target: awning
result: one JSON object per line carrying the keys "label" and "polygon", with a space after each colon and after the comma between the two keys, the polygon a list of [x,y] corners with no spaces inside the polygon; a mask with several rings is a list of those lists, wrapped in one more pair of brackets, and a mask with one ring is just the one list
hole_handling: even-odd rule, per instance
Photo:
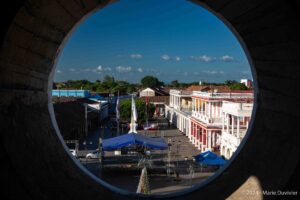
{"label": "awning", "polygon": [[104,151],[111,151],[119,149],[123,147],[127,147],[135,145],[138,145],[146,147],[150,149],[155,149],[160,150],[167,149],[168,146],[164,140],[165,139],[159,138],[153,138],[145,136],[140,134],[136,134],[132,133],[133,134],[127,134],[103,140],[102,145]]}
{"label": "awning", "polygon": [[222,165],[226,164],[226,160],[225,160],[216,154],[210,151],[205,151],[207,152],[204,152],[196,156],[195,157],[196,162],[197,162],[204,165]]}

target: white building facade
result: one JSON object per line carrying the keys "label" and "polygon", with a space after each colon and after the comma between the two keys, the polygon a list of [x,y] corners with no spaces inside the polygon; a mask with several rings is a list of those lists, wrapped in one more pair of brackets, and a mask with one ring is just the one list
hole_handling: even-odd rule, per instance
{"label": "white building facade", "polygon": [[[239,136],[243,136],[243,131],[247,129],[251,115],[253,98],[253,91],[220,92],[214,91],[215,92],[190,91],[170,90],[170,101],[169,105],[166,105],[166,118],[190,139],[191,143],[195,145],[199,150],[204,151],[210,150],[223,155],[228,148],[231,156],[240,142],[238,144],[233,138],[232,142],[237,145],[231,146],[231,138],[225,139],[227,132],[227,128],[233,128],[223,124],[235,117],[230,116],[239,116],[240,125],[233,127],[235,131],[239,126]],[[239,106],[232,106],[230,107],[228,102],[234,103],[235,102],[252,102],[250,103],[237,104],[241,106],[241,110],[233,111]],[[237,124],[238,117],[233,121]],[[233,112],[229,112],[232,108]],[[225,136],[222,137],[224,131]],[[225,118],[229,116],[229,119]]]}
{"label": "white building facade", "polygon": [[248,128],[252,112],[253,107],[253,103],[236,102],[224,101],[222,107],[222,128],[221,145],[220,150],[221,148],[221,155],[228,159],[231,157],[238,147],[245,136],[246,132]]}
{"label": "white building facade", "polygon": [[186,91],[174,90],[170,90],[170,101],[169,105],[165,105],[165,117],[175,126],[188,137],[190,137],[191,130],[190,126],[191,108],[191,92]]}
{"label": "white building facade", "polygon": [[141,97],[146,97],[149,96],[147,97],[154,96],[155,96],[155,91],[154,90],[150,88],[147,88],[143,90],[139,93],[140,98]]}

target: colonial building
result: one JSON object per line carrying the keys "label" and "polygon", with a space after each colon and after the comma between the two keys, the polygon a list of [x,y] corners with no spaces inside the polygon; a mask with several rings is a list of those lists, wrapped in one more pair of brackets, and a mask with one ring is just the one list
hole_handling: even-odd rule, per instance
{"label": "colonial building", "polygon": [[213,88],[210,90],[205,92],[199,91],[193,91],[192,96],[192,103],[193,107],[192,111],[191,126],[192,129],[191,134],[191,142],[202,151],[210,150],[214,151],[218,151],[220,147],[221,140],[222,126],[222,114],[221,110],[223,101],[245,101],[253,99],[253,91],[233,91],[227,92],[226,86],[222,88]]}
{"label": "colonial building", "polygon": [[170,97],[168,88],[147,88],[141,91],[140,91],[139,95],[140,99],[148,103],[151,103],[155,105],[155,111],[154,115],[157,116],[164,116],[165,114],[165,106],[169,101],[169,97]]}
{"label": "colonial building", "polygon": [[253,91],[232,91],[226,86],[207,86],[196,88],[200,91],[178,90],[170,90],[170,103],[166,107],[166,118],[189,138],[190,140],[199,150],[203,151],[210,150],[219,153],[222,140],[222,127],[224,126],[223,115],[223,102],[231,101],[232,102],[250,102],[249,105],[253,102]]}
{"label": "colonial building", "polygon": [[253,107],[253,102],[249,103],[250,102],[239,102],[223,101],[221,112],[222,112],[222,125],[221,148],[221,153],[225,158],[229,159],[236,150],[240,144],[244,137],[248,128],[249,122],[250,120]]}
{"label": "colonial building", "polygon": [[166,109],[165,114],[166,118],[182,132],[187,136],[190,137],[190,121],[192,105],[191,96],[191,92],[189,91],[174,90],[170,90],[170,100],[169,105],[166,105],[165,108]]}
{"label": "colonial building", "polygon": [[146,88],[144,89],[139,92],[139,96],[142,97],[160,96],[169,96],[169,95],[168,91],[163,88]]}

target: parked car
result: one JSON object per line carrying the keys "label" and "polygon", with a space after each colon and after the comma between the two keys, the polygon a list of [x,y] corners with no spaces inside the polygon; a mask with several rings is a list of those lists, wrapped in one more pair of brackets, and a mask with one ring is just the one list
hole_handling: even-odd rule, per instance
{"label": "parked car", "polygon": [[86,158],[89,159],[94,159],[99,158],[99,151],[97,150],[95,150],[91,152],[86,155]]}
{"label": "parked car", "polygon": [[70,153],[75,157],[77,158],[77,153],[75,149],[69,149]]}
{"label": "parked car", "polygon": [[144,130],[158,130],[159,127],[157,123],[150,123],[148,124],[144,124],[143,126]]}

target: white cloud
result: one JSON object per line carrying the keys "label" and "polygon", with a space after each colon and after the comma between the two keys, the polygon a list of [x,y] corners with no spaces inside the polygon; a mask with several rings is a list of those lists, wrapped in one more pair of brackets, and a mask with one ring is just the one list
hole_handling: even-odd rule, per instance
{"label": "white cloud", "polygon": [[143,69],[141,68],[137,68],[137,71],[141,73],[143,72]]}
{"label": "white cloud", "polygon": [[96,69],[86,68],[82,69],[81,70],[81,71],[88,72],[96,72]]}
{"label": "white cloud", "polygon": [[175,56],[174,59],[176,61],[180,61],[182,59],[178,56]]}
{"label": "white cloud", "polygon": [[193,60],[204,62],[209,62],[218,61],[216,60],[223,62],[230,62],[235,61],[234,57],[227,55],[222,56],[217,58],[218,57],[214,57],[206,55],[203,55],[199,56],[191,56],[189,57]]}
{"label": "white cloud", "polygon": [[96,69],[95,71],[99,73],[109,71],[113,70],[109,67],[104,67],[101,65],[99,65]]}
{"label": "white cloud", "polygon": [[166,54],[165,54],[161,56],[161,59],[168,61],[173,60],[178,62],[182,59],[178,56],[176,56],[172,57]]}
{"label": "white cloud", "polygon": [[76,69],[72,68],[69,69],[70,72],[73,72],[78,71]]}
{"label": "white cloud", "polygon": [[130,57],[134,59],[141,59],[143,56],[144,55],[138,54],[131,54]]}
{"label": "white cloud", "polygon": [[166,60],[170,60],[172,58],[168,55],[165,54],[161,56],[161,59]]}
{"label": "white cloud", "polygon": [[221,61],[228,62],[234,61],[234,58],[233,57],[228,55],[225,55],[219,58]]}
{"label": "white cloud", "polygon": [[121,66],[117,66],[116,68],[116,72],[117,71],[121,73],[125,73],[130,72],[132,71],[132,67],[128,66],[130,67]]}
{"label": "white cloud", "polygon": [[[80,71],[87,72],[94,72],[98,73],[109,72],[113,70],[109,67],[104,67],[101,65],[97,66],[99,67],[93,68],[85,68],[80,70]],[[70,71],[72,70],[70,69],[69,69]]]}
{"label": "white cloud", "polygon": [[210,70],[212,71],[208,70],[204,70],[206,71],[202,71],[207,74],[224,74],[224,72],[222,71]]}
{"label": "white cloud", "polygon": [[55,71],[58,73],[62,73],[62,71],[60,70]]}
{"label": "white cloud", "polygon": [[216,58],[214,57],[209,56],[205,55],[200,55],[202,56],[192,56],[190,57],[191,59],[203,62],[211,62],[216,60]]}

